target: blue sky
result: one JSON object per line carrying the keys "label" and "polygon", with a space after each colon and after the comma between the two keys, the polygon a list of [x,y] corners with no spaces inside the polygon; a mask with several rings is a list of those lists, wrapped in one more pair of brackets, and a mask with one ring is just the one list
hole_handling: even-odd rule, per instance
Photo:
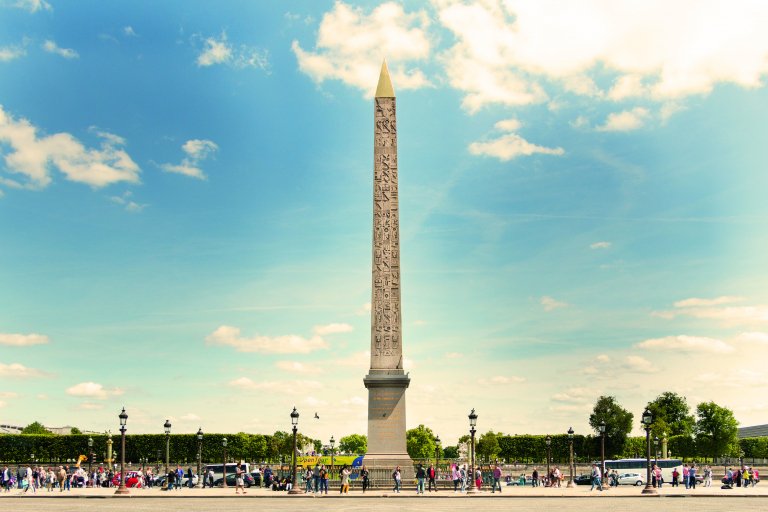
{"label": "blue sky", "polygon": [[303,415],[306,434],[321,439],[366,431],[366,392],[361,382],[368,365],[370,307],[373,92],[383,57],[389,64],[398,100],[404,348],[413,383],[408,392],[407,426],[427,424],[449,443],[465,432],[470,408],[478,409],[480,430],[526,433],[586,432],[588,412],[598,396],[611,393],[638,417],[645,403],[668,389],[687,396],[690,404],[712,400],[733,409],[743,425],[764,423],[768,403],[757,390],[768,384],[762,364],[768,355],[766,154],[768,11],[760,2],[648,2],[620,4],[515,1],[349,2],[76,2],[0,0],[0,415],[5,423],[113,429],[123,404],[134,432],[158,432],[169,417],[176,430],[272,432],[286,428],[294,403]]}

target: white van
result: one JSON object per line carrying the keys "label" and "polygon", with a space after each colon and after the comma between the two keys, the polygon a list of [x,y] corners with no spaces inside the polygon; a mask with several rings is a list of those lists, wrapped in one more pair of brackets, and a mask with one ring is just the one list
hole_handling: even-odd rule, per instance
{"label": "white van", "polygon": [[[212,470],[214,475],[214,480],[218,479],[223,477],[224,464],[209,464],[204,466],[203,476],[207,478],[209,470]],[[226,475],[235,474],[238,466],[245,473],[250,474],[250,464],[246,462],[239,463],[226,463]]]}

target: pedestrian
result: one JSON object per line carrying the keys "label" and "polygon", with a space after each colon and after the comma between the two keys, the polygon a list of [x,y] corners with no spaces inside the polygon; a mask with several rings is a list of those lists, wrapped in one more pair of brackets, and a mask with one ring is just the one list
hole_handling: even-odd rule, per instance
{"label": "pedestrian", "polygon": [[531,484],[534,488],[539,486],[539,475],[538,471],[536,467],[534,467],[533,470],[531,478],[532,478]]}
{"label": "pedestrian", "polygon": [[324,492],[327,496],[328,492],[328,476],[327,471],[325,465],[322,465],[320,471],[320,491],[321,495]]}
{"label": "pedestrian", "polygon": [[467,478],[467,476],[468,478],[466,465],[462,465],[460,470],[461,482],[461,492],[464,493],[466,492],[466,488]]}
{"label": "pedestrian", "polygon": [[319,462],[317,462],[313,470],[312,476],[313,480],[314,488],[314,493],[318,493],[320,484],[320,466]]}
{"label": "pedestrian", "polygon": [[241,490],[243,495],[247,493],[246,492],[244,486],[244,478],[243,471],[238,463],[236,466],[235,480],[236,486],[235,488],[236,494],[240,494]]}
{"label": "pedestrian", "polygon": [[689,469],[688,464],[685,464],[683,468],[683,473],[682,475],[683,479],[683,483],[686,489],[689,489]]}
{"label": "pedestrian", "polygon": [[311,468],[307,467],[306,471],[304,472],[305,486],[305,492],[307,493],[311,493],[313,488],[313,472]]}
{"label": "pedestrian", "polygon": [[592,485],[590,491],[594,490],[595,486],[597,486],[598,490],[602,491],[601,474],[600,470],[598,468],[597,464],[593,464],[592,467],[591,477],[591,481]]}
{"label": "pedestrian", "polygon": [[461,484],[461,474],[459,470],[458,465],[454,465],[452,469],[452,478],[454,486],[454,493],[455,493],[459,492],[457,491]]}
{"label": "pedestrian", "polygon": [[502,470],[497,463],[493,471],[493,482],[492,493],[495,493],[497,486],[500,494],[502,490],[500,481],[502,477]]}
{"label": "pedestrian", "polygon": [[679,472],[676,467],[675,469],[674,467],[672,474],[672,486],[674,487],[678,487],[679,485],[679,481],[678,483],[679,477]]}
{"label": "pedestrian", "polygon": [[394,483],[393,491],[397,493],[400,493],[401,485],[401,475],[400,466],[397,466],[395,470],[393,471],[392,476]]}
{"label": "pedestrian", "polygon": [[689,469],[689,486],[691,489],[695,489],[696,485],[696,475],[697,469],[695,465],[696,464],[691,464],[690,468]]}
{"label": "pedestrian", "polygon": [[427,470],[428,486],[429,492],[432,492],[433,485],[436,493],[438,491],[436,483],[437,470],[431,463],[429,469]]}
{"label": "pedestrian", "polygon": [[426,472],[422,464],[419,464],[416,471],[417,487],[417,494],[424,494],[424,487],[426,475]]}
{"label": "pedestrian", "polygon": [[344,466],[341,472],[340,491],[341,494],[348,494],[349,490],[349,477],[351,472],[347,465]]}
{"label": "pedestrian", "polygon": [[475,468],[474,483],[478,491],[481,490],[482,484],[482,472],[480,467]]}
{"label": "pedestrian", "polygon": [[362,466],[360,473],[360,477],[362,481],[362,490],[364,494],[369,485],[369,472],[366,468],[365,466]]}

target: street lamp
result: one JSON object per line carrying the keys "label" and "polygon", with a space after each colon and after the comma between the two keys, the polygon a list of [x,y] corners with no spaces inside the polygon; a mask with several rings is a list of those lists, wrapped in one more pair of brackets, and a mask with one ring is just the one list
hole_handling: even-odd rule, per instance
{"label": "street lamp", "polygon": [[441,442],[439,436],[435,436],[435,472],[439,471],[437,470],[439,463],[440,446]]}
{"label": "street lamp", "polygon": [[201,478],[201,450],[202,446],[203,432],[200,427],[196,435],[198,443],[197,464],[197,471],[198,479],[197,483],[195,487],[199,486]]}
{"label": "street lamp", "polygon": [[302,490],[298,488],[296,484],[297,480],[296,476],[297,450],[297,426],[299,417],[300,416],[294,405],[293,410],[290,414],[292,426],[293,440],[292,465],[292,477],[290,494],[303,494]]}
{"label": "street lamp", "polygon": [[222,440],[223,452],[223,474],[222,485],[223,489],[228,487],[226,479],[226,473],[227,451],[227,439],[225,436]]}
{"label": "street lamp", "polygon": [[547,435],[545,439],[546,449],[546,455],[547,461],[546,459],[547,467],[547,477],[550,487],[553,483],[549,481],[550,475],[550,458],[551,436]]}
{"label": "street lamp", "polygon": [[574,465],[573,442],[574,430],[570,426],[567,432],[569,441],[569,481],[566,487],[572,488],[574,485],[573,481],[574,477]]}
{"label": "street lamp", "polygon": [[655,436],[653,441],[654,447],[655,462],[654,463],[657,467],[658,465],[658,457],[659,453],[658,449],[659,443],[660,441],[658,436]]}
{"label": "street lamp", "polygon": [[129,494],[129,491],[125,484],[125,443],[126,425],[128,417],[124,407],[123,407],[119,417],[121,437],[121,450],[120,483],[118,488],[114,493],[119,495]]}
{"label": "street lamp", "polygon": [[89,480],[91,476],[92,467],[91,467],[93,456],[93,441],[92,437],[89,436],[88,441],[87,439],[88,449],[88,456],[89,464],[88,466]]}
{"label": "street lamp", "polygon": [[647,407],[642,414],[642,421],[646,434],[647,455],[646,474],[646,485],[641,494],[657,494],[657,491],[651,485],[651,473],[650,452],[651,448],[650,437],[650,428],[653,421],[653,416]]}
{"label": "street lamp", "polygon": [[334,457],[334,448],[335,440],[333,436],[333,434],[330,440],[331,452],[331,466],[330,470],[331,480],[333,477]]}
{"label": "street lamp", "polygon": [[475,475],[475,441],[476,427],[478,415],[475,413],[475,409],[473,408],[468,416],[470,425],[471,442],[470,451],[470,478],[471,484],[467,491],[469,493],[474,493],[478,492],[474,482],[475,480],[474,473]]}
{"label": "street lamp", "polygon": [[165,461],[165,472],[167,476],[169,469],[169,442],[171,430],[171,422],[167,419],[163,426],[164,426],[164,430],[166,437]]}

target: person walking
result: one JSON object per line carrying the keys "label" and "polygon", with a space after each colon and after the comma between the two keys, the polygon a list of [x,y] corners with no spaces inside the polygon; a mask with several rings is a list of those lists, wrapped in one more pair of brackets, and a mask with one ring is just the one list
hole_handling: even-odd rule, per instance
{"label": "person walking", "polygon": [[428,489],[431,493],[433,485],[436,493],[438,491],[436,483],[437,469],[431,464],[427,471],[428,485]]}
{"label": "person walking", "polygon": [[349,494],[349,478],[351,471],[346,464],[341,471],[340,494]]}
{"label": "person walking", "polygon": [[461,484],[461,474],[459,470],[458,465],[454,465],[452,469],[452,478],[454,486],[454,493],[457,493],[459,488]]}
{"label": "person walking", "polygon": [[305,493],[311,493],[313,488],[313,473],[312,469],[308,467],[304,473],[305,485]]}
{"label": "person walking", "polygon": [[502,476],[502,470],[497,463],[493,471],[493,482],[492,493],[495,493],[497,486],[500,493],[502,492],[501,483],[500,483]]}
{"label": "person walking", "polygon": [[602,491],[601,475],[599,470],[597,464],[593,464],[591,474],[592,479],[591,480],[592,485],[590,491],[594,490],[595,486],[597,486],[598,490]]}
{"label": "person walking", "polygon": [[239,495],[241,490],[243,495],[247,493],[246,492],[244,486],[244,478],[243,471],[238,463],[236,467],[235,480],[236,485],[235,489],[235,493]]}
{"label": "person walking", "polygon": [[696,464],[691,464],[690,468],[689,469],[689,488],[691,489],[695,489],[696,485],[696,475],[697,469],[695,465]]}
{"label": "person walking", "polygon": [[419,464],[416,472],[417,484],[417,494],[424,494],[425,481],[426,477],[426,472],[422,464]]}
{"label": "person walking", "polygon": [[461,493],[465,493],[466,492],[466,488],[467,478],[468,478],[466,465],[462,465],[460,470],[461,482]]}
{"label": "person walking", "polygon": [[324,464],[322,465],[320,471],[320,491],[321,495],[324,492],[327,496],[328,492],[328,476],[327,471]]}
{"label": "person walking", "polygon": [[401,473],[400,466],[397,466],[395,470],[393,471],[392,476],[394,483],[393,491],[397,493],[400,493],[401,487]]}
{"label": "person walking", "polygon": [[539,485],[539,475],[538,471],[536,467],[534,467],[533,470],[531,483],[532,487],[538,487]]}
{"label": "person walking", "polygon": [[320,486],[320,466],[319,462],[317,462],[312,472],[312,476],[314,488],[314,493],[318,493]]}
{"label": "person walking", "polygon": [[369,472],[366,468],[366,466],[362,466],[360,473],[360,477],[362,481],[362,490],[364,494],[365,492],[369,486]]}

